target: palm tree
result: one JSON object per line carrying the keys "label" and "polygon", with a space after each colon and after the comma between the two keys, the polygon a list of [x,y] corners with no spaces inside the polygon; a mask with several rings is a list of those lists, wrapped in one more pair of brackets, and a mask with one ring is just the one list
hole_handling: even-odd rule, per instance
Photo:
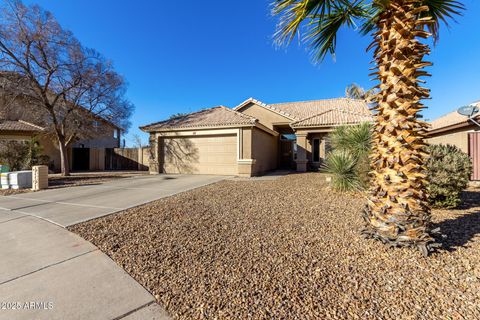
{"label": "palm tree", "polygon": [[356,99],[364,99],[366,93],[364,88],[355,83],[352,83],[345,88],[345,95],[347,98]]}
{"label": "palm tree", "polygon": [[376,118],[373,137],[373,149],[371,157],[372,180],[364,213],[365,227],[362,233],[367,237],[378,239],[391,246],[416,246],[426,255],[439,245],[435,240],[435,231],[431,230],[430,209],[427,200],[425,166],[427,155],[426,144],[424,140],[427,124],[419,120],[418,112],[425,107],[421,101],[429,97],[429,90],[420,85],[425,82],[418,77],[429,76],[423,68],[432,64],[424,61],[424,56],[429,54],[429,46],[421,41],[431,36],[438,40],[440,23],[448,23],[448,19],[460,14],[464,7],[460,2],[453,0],[277,0],[272,3],[273,7],[273,14],[279,16],[275,39],[280,44],[288,44],[301,30],[306,32],[302,39],[310,46],[315,61],[322,61],[326,54],[335,52],[337,32],[343,27],[360,27],[363,34],[373,34],[373,41],[369,48],[374,48],[374,57],[377,71],[373,73],[379,83],[374,106]]}
{"label": "palm tree", "polygon": [[369,102],[374,99],[376,92],[375,88],[370,89],[366,91],[364,88],[355,83],[352,83],[345,88],[345,95],[347,98],[356,99],[361,99],[365,100]]}

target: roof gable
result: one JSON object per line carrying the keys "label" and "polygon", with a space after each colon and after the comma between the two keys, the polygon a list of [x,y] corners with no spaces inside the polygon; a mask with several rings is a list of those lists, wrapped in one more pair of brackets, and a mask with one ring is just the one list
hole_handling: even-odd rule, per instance
{"label": "roof gable", "polygon": [[166,131],[174,129],[206,127],[227,127],[247,125],[254,125],[257,120],[254,118],[223,106],[220,106],[212,108],[206,109],[196,112],[151,124],[139,128],[147,132],[154,131]]}
{"label": "roof gable", "polygon": [[297,120],[289,114],[281,110],[276,108],[271,105],[267,104],[264,103],[259,100],[253,98],[249,98],[234,108],[233,110],[241,112],[242,109],[248,106],[253,103],[266,109],[278,114],[291,120]]}

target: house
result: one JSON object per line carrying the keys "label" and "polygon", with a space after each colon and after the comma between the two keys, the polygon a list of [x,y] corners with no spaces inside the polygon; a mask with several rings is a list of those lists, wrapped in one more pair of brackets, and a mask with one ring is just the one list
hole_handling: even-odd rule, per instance
{"label": "house", "polygon": [[[474,173],[472,176],[472,180],[480,180],[480,127],[474,121],[480,122],[480,114],[473,117],[473,121],[466,116],[460,115],[457,111],[453,111],[430,122],[431,126],[428,132],[428,142],[431,144],[448,144],[456,146],[471,157],[474,169]],[[471,104],[480,107],[480,101]]]}
{"label": "house", "polygon": [[20,120],[14,121],[10,120],[0,119],[0,140],[13,140],[20,141],[29,140],[40,133],[44,131],[44,128],[25,121]]}
{"label": "house", "polygon": [[[121,129],[114,124],[102,119],[97,119],[92,123],[91,132],[91,138],[77,141],[68,146],[67,151],[70,166],[70,170],[76,171],[91,170],[104,170],[106,165],[105,156],[107,148],[119,148],[121,136],[120,138]],[[47,130],[42,127],[27,121],[21,120],[12,120],[0,119],[0,140],[5,140],[28,141],[35,137],[41,146],[42,154],[48,156],[49,160],[49,169],[54,172],[60,172],[60,152],[54,137],[48,134]]]}
{"label": "house", "polygon": [[222,106],[207,109],[141,127],[140,129],[150,134],[151,155],[150,168],[151,173],[185,173],[254,176],[276,169],[291,169],[303,172],[320,167],[329,148],[328,135],[336,126],[372,121],[372,115],[365,101],[345,98],[269,104],[251,98],[232,109]]}

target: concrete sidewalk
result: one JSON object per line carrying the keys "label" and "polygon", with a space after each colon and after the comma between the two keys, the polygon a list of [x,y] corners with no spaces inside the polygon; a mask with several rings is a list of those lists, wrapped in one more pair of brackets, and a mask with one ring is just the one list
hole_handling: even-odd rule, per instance
{"label": "concrete sidewalk", "polygon": [[143,319],[170,319],[166,312],[154,302],[154,297],[109,258],[93,245],[62,227],[108,214],[160,198],[221,180],[226,177],[204,176],[143,176],[116,181],[94,186],[76,187],[32,193],[0,198],[0,303],[0,319]]}

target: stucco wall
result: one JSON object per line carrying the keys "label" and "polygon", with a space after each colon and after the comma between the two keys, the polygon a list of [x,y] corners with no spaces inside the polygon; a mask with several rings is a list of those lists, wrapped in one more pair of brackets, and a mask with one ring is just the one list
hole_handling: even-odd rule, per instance
{"label": "stucco wall", "polygon": [[478,131],[479,128],[475,126],[469,126],[469,127],[453,130],[446,132],[437,134],[427,139],[428,143],[433,144],[449,144],[454,145],[460,148],[464,152],[468,154],[468,132]]}
{"label": "stucco wall", "polygon": [[252,103],[247,106],[240,109],[239,112],[246,114],[255,118],[262,124],[268,128],[273,130],[273,124],[277,123],[289,123],[293,121],[274,112]]}
{"label": "stucco wall", "polygon": [[95,138],[78,141],[72,144],[72,147],[96,148],[116,148],[120,147],[120,134],[114,139],[114,131],[117,130],[116,128],[105,126],[98,134]]}
{"label": "stucco wall", "polygon": [[278,137],[269,134],[259,129],[254,128],[252,132],[252,147],[253,159],[255,159],[254,170],[255,175],[263,173],[267,171],[277,169],[278,147]]}

